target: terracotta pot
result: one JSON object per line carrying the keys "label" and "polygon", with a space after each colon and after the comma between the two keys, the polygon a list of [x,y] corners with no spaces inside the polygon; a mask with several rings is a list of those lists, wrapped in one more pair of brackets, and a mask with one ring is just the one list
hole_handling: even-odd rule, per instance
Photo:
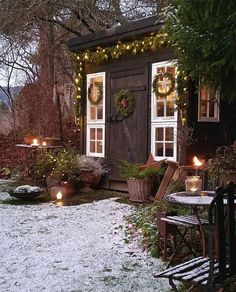
{"label": "terracotta pot", "polygon": [[84,192],[88,192],[92,191],[92,186],[94,181],[94,177],[93,172],[92,170],[81,170],[80,175],[80,180],[84,186],[84,187],[80,190]]}
{"label": "terracotta pot", "polygon": [[38,137],[35,135],[26,135],[23,137],[24,143],[24,144],[29,145],[31,145],[33,141],[33,139],[36,139]]}

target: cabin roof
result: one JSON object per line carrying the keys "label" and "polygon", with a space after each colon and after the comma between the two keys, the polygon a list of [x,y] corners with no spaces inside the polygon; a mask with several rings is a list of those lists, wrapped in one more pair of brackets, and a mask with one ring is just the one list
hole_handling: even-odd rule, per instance
{"label": "cabin roof", "polygon": [[87,35],[71,39],[66,43],[71,51],[76,52],[94,48],[98,46],[109,46],[116,42],[121,40],[126,41],[134,40],[143,36],[149,33],[154,32],[159,30],[163,22],[158,22],[158,16],[154,16],[137,21],[129,23],[119,26],[103,31],[93,34],[91,33]]}

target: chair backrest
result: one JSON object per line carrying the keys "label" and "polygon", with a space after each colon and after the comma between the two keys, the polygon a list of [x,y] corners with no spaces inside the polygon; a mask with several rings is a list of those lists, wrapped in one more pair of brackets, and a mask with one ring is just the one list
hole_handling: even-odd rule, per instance
{"label": "chair backrest", "polygon": [[[236,275],[236,250],[235,245],[236,239],[235,227],[236,221],[235,210],[236,196],[235,198],[236,190],[236,184],[230,182],[225,188],[219,187],[216,191],[216,195],[210,205],[208,217],[209,221],[209,246],[210,268],[209,278],[208,283],[213,285],[218,282],[221,282],[232,275]],[[214,266],[216,259],[219,265],[216,274],[216,269],[214,269]],[[215,249],[215,242],[217,246]]]}

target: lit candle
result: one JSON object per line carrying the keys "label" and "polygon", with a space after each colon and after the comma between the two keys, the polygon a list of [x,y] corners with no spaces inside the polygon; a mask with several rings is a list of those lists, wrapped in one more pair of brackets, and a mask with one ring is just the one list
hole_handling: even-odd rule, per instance
{"label": "lit candle", "polygon": [[194,156],[193,161],[193,162],[195,169],[195,175],[198,175],[198,171],[201,167],[202,165],[201,161],[196,157],[198,156]]}
{"label": "lit candle", "polygon": [[35,138],[34,140],[33,138],[33,143],[30,145],[35,146],[39,146],[38,141],[39,140]]}
{"label": "lit candle", "polygon": [[186,191],[186,193],[191,195],[200,194],[202,189],[202,181],[199,176],[188,176],[185,181]]}
{"label": "lit candle", "polygon": [[59,191],[56,195],[57,200],[61,200],[63,196],[61,191]]}
{"label": "lit candle", "polygon": [[47,144],[46,141],[43,141],[42,143],[42,147],[43,145],[44,147],[48,145]]}

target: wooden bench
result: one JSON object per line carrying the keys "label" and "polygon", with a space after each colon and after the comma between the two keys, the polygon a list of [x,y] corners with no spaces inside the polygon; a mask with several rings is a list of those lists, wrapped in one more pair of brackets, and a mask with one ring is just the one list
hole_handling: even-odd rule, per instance
{"label": "wooden bench", "polygon": [[[167,269],[154,275],[154,277],[159,278],[161,277],[169,279],[169,282],[174,291],[178,291],[178,290],[173,280],[175,280],[200,286],[208,291],[215,291],[220,288],[225,287],[236,280],[236,251],[235,244],[236,240],[235,233],[235,208],[234,201],[236,186],[236,184],[230,183],[224,188],[218,188],[216,191],[216,195],[210,204],[208,216],[209,230],[209,257],[198,257],[173,267]],[[217,242],[217,250],[215,248]]]}

